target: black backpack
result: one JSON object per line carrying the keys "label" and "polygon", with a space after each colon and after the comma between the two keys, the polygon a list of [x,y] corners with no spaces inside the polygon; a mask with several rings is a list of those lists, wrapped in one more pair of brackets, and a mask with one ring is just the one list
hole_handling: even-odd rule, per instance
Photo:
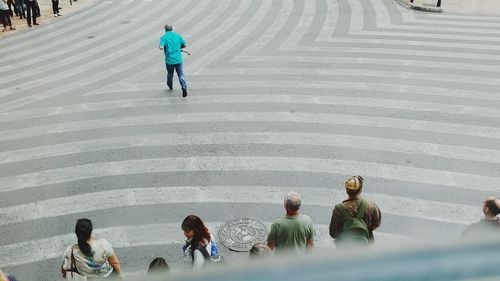
{"label": "black backpack", "polygon": [[365,200],[361,200],[360,204],[357,210],[357,213],[355,217],[351,216],[347,209],[341,204],[336,205],[337,210],[339,211],[344,220],[343,230],[340,235],[337,239],[341,244],[356,245],[364,245],[368,246],[370,238],[370,232],[366,223],[364,219],[367,207],[367,204]]}
{"label": "black backpack", "polygon": [[196,248],[194,248],[198,250],[203,254],[205,261],[204,266],[217,265],[221,265],[226,263],[225,259],[222,255],[218,255],[212,256],[208,252],[205,246],[202,245],[204,244],[198,244]]}

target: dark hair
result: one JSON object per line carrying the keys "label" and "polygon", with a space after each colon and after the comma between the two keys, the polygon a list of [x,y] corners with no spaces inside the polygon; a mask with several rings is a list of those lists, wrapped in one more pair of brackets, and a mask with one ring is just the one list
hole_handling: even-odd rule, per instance
{"label": "dark hair", "polygon": [[83,218],[83,219],[78,219],[75,228],[75,232],[78,239],[78,245],[82,253],[87,256],[91,256],[93,255],[91,247],[87,242],[90,239],[92,232],[93,229],[91,221],[89,219]]}
{"label": "dark hair", "polygon": [[272,252],[271,250],[265,243],[261,242],[257,242],[257,243],[253,245],[249,252],[250,257],[271,256]]}
{"label": "dark hair", "polygon": [[204,244],[204,239],[209,243],[211,238],[209,230],[205,226],[202,220],[198,216],[194,215],[188,215],[183,221],[181,226],[182,230],[187,232],[192,230],[194,231],[194,235],[192,239],[189,244],[191,245],[191,250],[194,251],[197,246],[200,242]]}
{"label": "dark hair", "polygon": [[173,31],[173,26],[170,24],[165,24],[164,28],[166,32],[171,31]]}
{"label": "dark hair", "polygon": [[152,274],[168,272],[169,271],[169,267],[165,259],[161,257],[156,257],[158,258],[153,259],[149,266],[148,270],[148,274]]}
{"label": "dark hair", "polygon": [[486,201],[486,205],[487,207],[493,215],[497,216],[500,212],[499,206],[497,206],[495,198],[493,198]]}

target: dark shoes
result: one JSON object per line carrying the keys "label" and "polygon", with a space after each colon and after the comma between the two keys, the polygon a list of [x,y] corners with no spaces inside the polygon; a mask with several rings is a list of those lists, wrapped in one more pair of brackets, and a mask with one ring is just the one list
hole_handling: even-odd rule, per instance
{"label": "dark shoes", "polygon": [[34,23],[34,25],[39,25],[39,23]]}
{"label": "dark shoes", "polygon": [[182,91],[182,97],[186,97],[187,95],[187,89],[183,88]]}

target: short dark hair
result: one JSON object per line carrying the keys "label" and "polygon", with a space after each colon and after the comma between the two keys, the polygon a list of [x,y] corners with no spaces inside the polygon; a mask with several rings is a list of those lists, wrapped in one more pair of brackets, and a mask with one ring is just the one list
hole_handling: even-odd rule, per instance
{"label": "short dark hair", "polygon": [[156,257],[158,258],[153,259],[149,266],[148,270],[148,274],[153,274],[167,272],[169,271],[169,267],[165,259],[161,257]]}
{"label": "short dark hair", "polygon": [[496,202],[495,198],[491,198],[491,199],[486,200],[486,203],[485,201],[487,207],[493,215],[498,216],[496,215],[500,214],[500,209]]}
{"label": "short dark hair", "polygon": [[170,24],[165,24],[164,28],[166,32],[167,31],[173,31],[173,26]]}
{"label": "short dark hair", "polygon": [[257,242],[257,243],[253,245],[249,252],[249,254],[251,257],[270,256],[271,256],[272,252],[271,250],[265,243],[261,242]]}

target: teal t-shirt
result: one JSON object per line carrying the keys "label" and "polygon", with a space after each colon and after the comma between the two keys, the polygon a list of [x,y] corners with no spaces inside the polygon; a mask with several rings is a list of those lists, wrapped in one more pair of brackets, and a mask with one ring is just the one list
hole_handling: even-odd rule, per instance
{"label": "teal t-shirt", "polygon": [[271,229],[268,237],[268,241],[275,241],[276,253],[285,250],[303,250],[305,251],[308,240],[314,240],[315,231],[311,218],[305,215],[300,215],[296,216],[285,216],[277,220],[271,225]]}
{"label": "teal t-shirt", "polygon": [[165,59],[165,63],[170,65],[177,64],[181,64],[182,60],[181,47],[186,45],[186,43],[180,34],[176,33],[172,31],[168,31],[160,39],[160,44],[164,49]]}

